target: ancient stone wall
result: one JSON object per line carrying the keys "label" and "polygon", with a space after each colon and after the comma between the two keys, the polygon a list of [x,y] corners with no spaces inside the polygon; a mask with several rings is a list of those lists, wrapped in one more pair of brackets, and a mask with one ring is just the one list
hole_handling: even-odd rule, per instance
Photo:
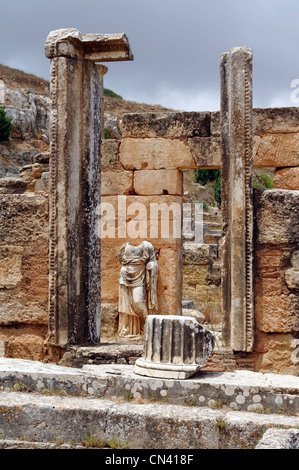
{"label": "ancient stone wall", "polygon": [[25,194],[1,194],[0,199],[0,348],[2,356],[41,360],[45,357],[44,343],[48,333],[48,196],[44,194],[23,193]]}
{"label": "ancient stone wall", "polygon": [[[220,298],[220,282],[219,250],[216,256],[214,245],[205,244],[199,250],[196,256],[188,250],[188,243],[183,247],[181,238],[155,236],[142,232],[143,222],[151,222],[150,213],[151,204],[174,203],[181,207],[183,203],[182,169],[198,168],[221,168],[219,113],[201,113],[133,114],[123,116],[120,140],[106,139],[102,144],[102,202],[109,208],[103,229],[115,228],[114,236],[102,237],[102,334],[104,338],[115,336],[117,325],[118,278],[120,266],[117,260],[117,251],[126,240],[135,245],[148,238],[155,247],[159,265],[158,296],[161,314],[175,314],[180,312],[182,291],[186,299],[191,292],[199,294],[197,308],[209,310],[209,303]],[[255,342],[253,358],[257,370],[272,370],[276,372],[297,373],[299,354],[296,353],[298,333],[298,221],[298,186],[286,189],[280,175],[289,171],[296,173],[299,167],[299,110],[295,108],[254,110],[254,166],[258,168],[275,168],[274,190],[255,191],[254,289],[255,303]],[[0,326],[1,354],[12,357],[44,359],[46,351],[44,344],[47,338],[48,238],[47,175],[42,166],[48,163],[39,161],[39,171],[35,172],[33,166],[27,169],[26,184],[15,185],[3,184],[0,194],[1,226],[0,248],[6,263],[1,263],[0,296]],[[126,220],[121,229],[113,224],[126,203]]]}
{"label": "ancient stone wall", "polygon": [[258,354],[256,366],[258,370],[269,371],[279,373],[299,374],[299,220],[299,190],[255,190],[254,200],[255,204],[255,251],[254,262],[255,284],[254,298],[255,302],[255,350]]}

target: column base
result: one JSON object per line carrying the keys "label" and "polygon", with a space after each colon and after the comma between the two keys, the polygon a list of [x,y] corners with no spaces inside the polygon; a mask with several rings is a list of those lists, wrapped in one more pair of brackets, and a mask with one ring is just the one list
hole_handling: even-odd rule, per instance
{"label": "column base", "polygon": [[191,377],[197,373],[203,366],[197,365],[191,365],[181,364],[177,365],[168,363],[155,363],[147,361],[141,358],[138,358],[134,366],[134,374],[150,377],[160,378],[167,379],[179,379],[183,380]]}

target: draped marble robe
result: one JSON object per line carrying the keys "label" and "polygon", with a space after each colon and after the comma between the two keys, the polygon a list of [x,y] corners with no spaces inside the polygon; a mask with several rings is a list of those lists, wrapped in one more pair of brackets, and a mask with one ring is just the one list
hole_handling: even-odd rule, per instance
{"label": "draped marble robe", "polygon": [[143,333],[143,328],[147,314],[156,314],[158,310],[157,293],[157,280],[158,266],[153,245],[146,241],[144,241],[137,246],[134,246],[127,242],[121,247],[118,253],[118,259],[122,266],[120,271],[119,282],[119,321],[118,332],[119,336],[124,337],[137,336]]}

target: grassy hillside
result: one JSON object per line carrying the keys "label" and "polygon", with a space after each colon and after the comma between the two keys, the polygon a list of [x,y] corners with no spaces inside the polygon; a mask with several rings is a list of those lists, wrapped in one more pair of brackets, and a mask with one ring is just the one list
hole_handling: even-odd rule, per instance
{"label": "grassy hillside", "polygon": [[[27,88],[34,89],[37,93],[48,95],[49,93],[49,82],[32,74],[29,74],[20,70],[0,64],[0,79],[2,78],[6,85],[12,88]],[[171,109],[165,108],[159,105],[151,105],[129,101],[123,99],[119,99],[108,96],[104,96],[104,109],[105,113],[115,116],[120,117],[125,113],[159,112],[174,111]]]}

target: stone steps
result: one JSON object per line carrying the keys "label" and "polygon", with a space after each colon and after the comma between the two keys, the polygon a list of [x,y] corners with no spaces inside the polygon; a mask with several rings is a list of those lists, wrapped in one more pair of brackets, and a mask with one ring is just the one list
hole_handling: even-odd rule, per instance
{"label": "stone steps", "polygon": [[46,444],[81,445],[93,435],[103,442],[114,441],[120,447],[135,449],[190,449],[255,448],[266,430],[286,428],[294,429],[298,424],[298,417],[294,417],[272,414],[268,415],[228,410],[217,410],[205,407],[197,407],[163,404],[120,402],[95,398],[46,396],[17,392],[1,392],[0,397],[0,407],[1,413],[0,426],[3,443],[8,439],[15,441],[41,443],[41,449]]}
{"label": "stone steps", "polygon": [[[231,373],[201,373],[187,380],[164,380],[138,376],[133,373],[133,365],[86,365],[81,369],[23,360],[1,358],[0,364],[0,448],[13,448],[19,444],[21,448],[45,448],[81,446],[85,439],[93,435],[103,442],[113,441],[114,445],[134,449],[191,449],[254,448],[258,444],[266,431],[281,429],[299,429],[299,377],[238,371]],[[283,439],[287,448],[289,436],[280,437],[278,445],[282,446]],[[263,407],[267,414],[247,411]],[[265,441],[265,446],[269,449],[269,435]],[[233,409],[233,402],[239,409]]]}

